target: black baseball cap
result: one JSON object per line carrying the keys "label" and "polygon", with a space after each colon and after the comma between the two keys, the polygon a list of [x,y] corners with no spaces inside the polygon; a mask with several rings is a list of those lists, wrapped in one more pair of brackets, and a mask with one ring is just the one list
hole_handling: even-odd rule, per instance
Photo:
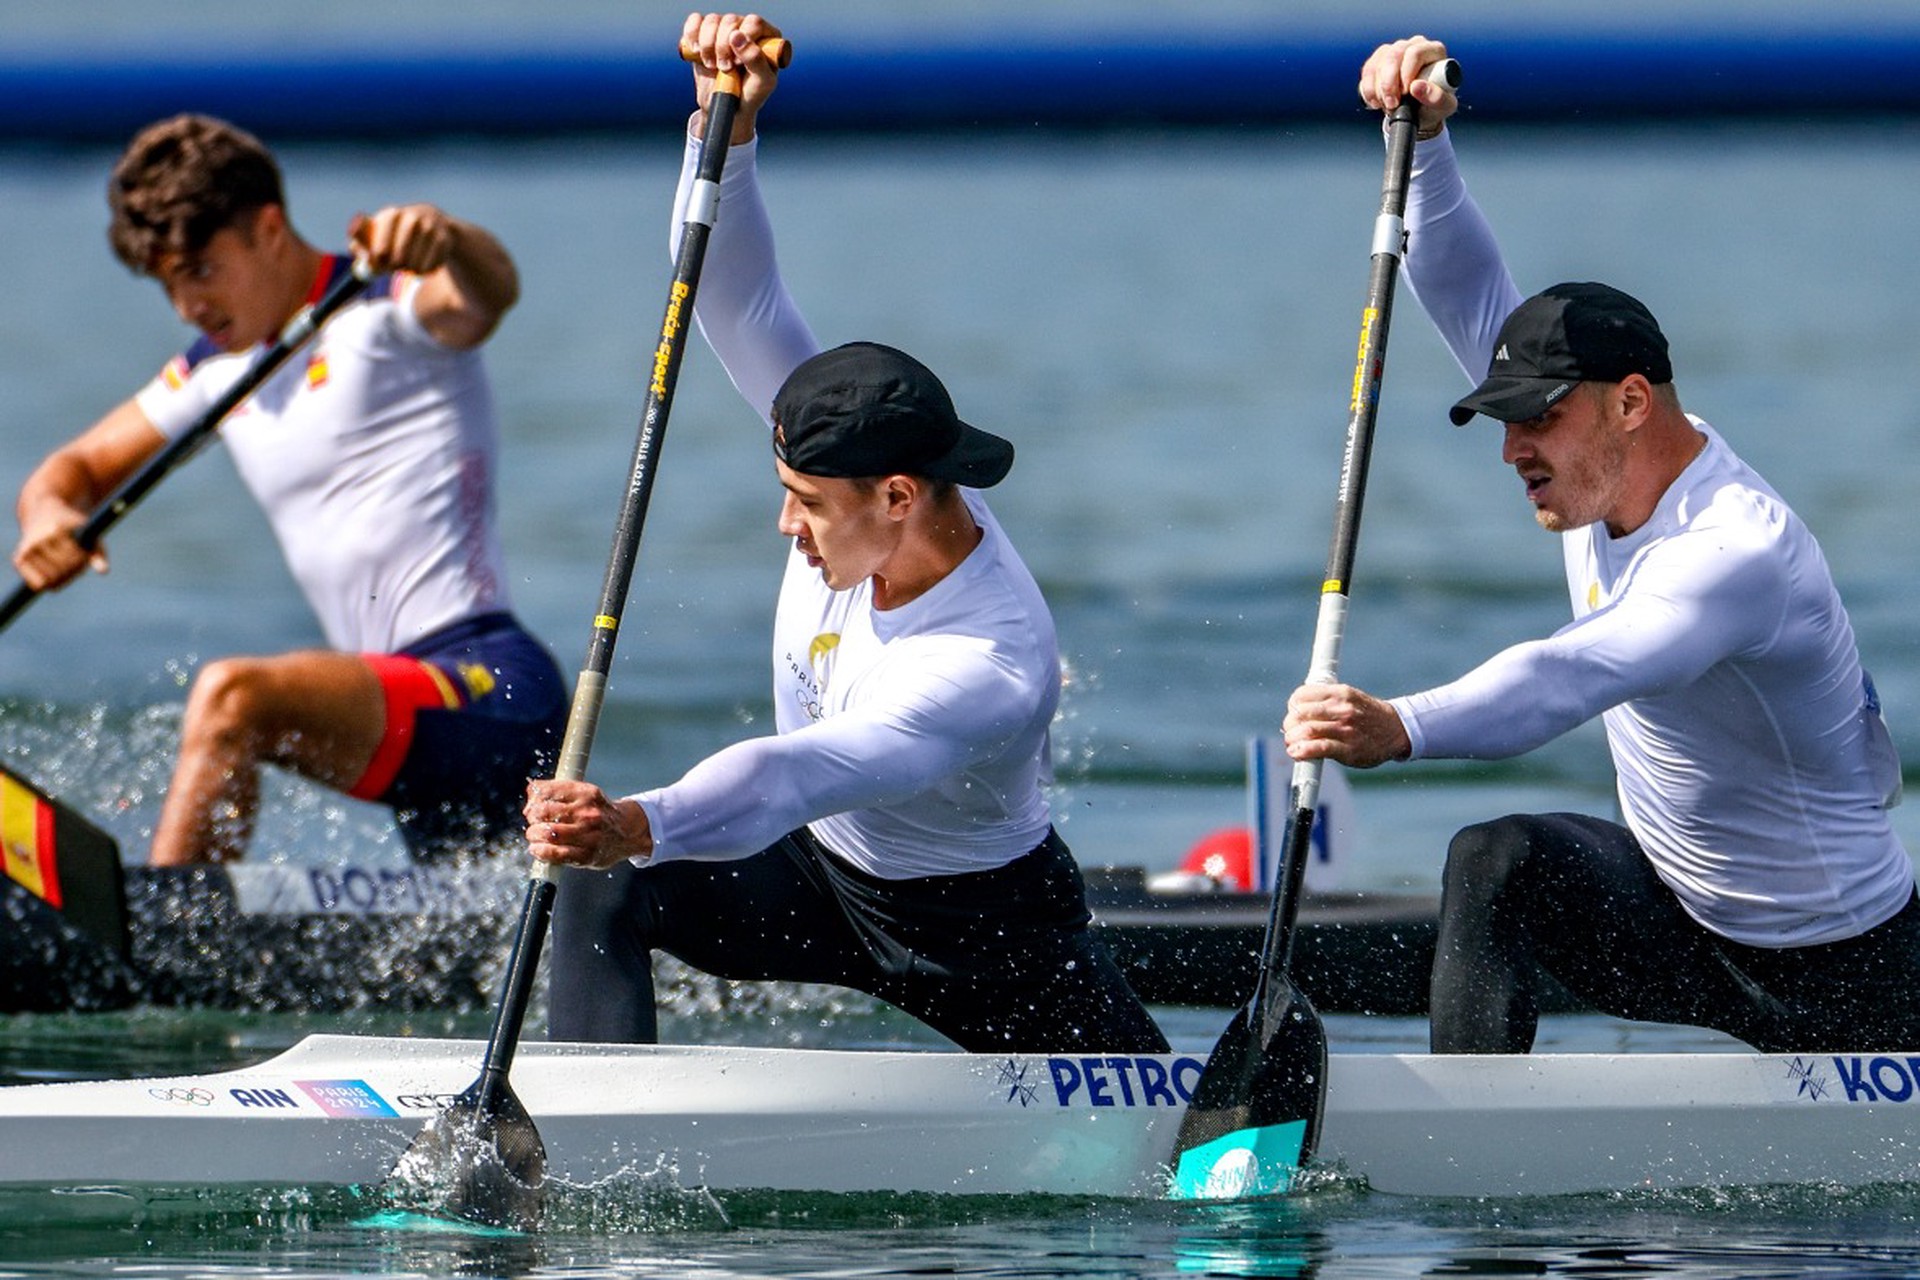
{"label": "black baseball cap", "polygon": [[813,476],[855,478],[911,474],[982,488],[997,484],[1011,469],[1015,449],[1009,441],[966,424],[959,418],[946,388],[928,368],[902,351],[878,343],[855,342],[821,352],[796,367],[776,394],[772,407],[774,453],[793,470]]}
{"label": "black baseball cap", "polygon": [[1455,425],[1464,425],[1478,412],[1505,423],[1538,418],[1582,381],[1617,382],[1636,372],[1655,385],[1672,382],[1672,371],[1667,342],[1651,312],[1633,296],[1594,281],[1559,283],[1520,304],[1502,325],[1487,376],[1473,392],[1453,406],[1449,414]]}

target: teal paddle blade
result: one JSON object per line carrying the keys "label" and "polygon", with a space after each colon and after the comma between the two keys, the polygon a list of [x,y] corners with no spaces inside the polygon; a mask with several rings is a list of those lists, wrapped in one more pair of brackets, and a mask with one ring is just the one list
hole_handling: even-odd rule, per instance
{"label": "teal paddle blade", "polygon": [[1170,1193],[1175,1199],[1229,1199],[1281,1195],[1290,1190],[1317,1145],[1328,1056],[1324,1027],[1306,999],[1282,974],[1272,976],[1271,1000],[1256,1000],[1241,1010],[1220,1038],[1196,1086],[1178,1136]]}
{"label": "teal paddle blade", "polygon": [[509,1228],[492,1226],[405,1209],[389,1208],[373,1213],[350,1224],[353,1228],[394,1232],[465,1235],[486,1238],[520,1238],[525,1232]]}

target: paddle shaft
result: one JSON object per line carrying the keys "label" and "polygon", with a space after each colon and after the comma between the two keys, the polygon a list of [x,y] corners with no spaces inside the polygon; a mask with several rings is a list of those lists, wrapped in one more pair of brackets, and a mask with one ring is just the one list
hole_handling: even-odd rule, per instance
{"label": "paddle shaft", "polygon": [[[1176,1139],[1170,1192],[1177,1198],[1223,1199],[1288,1192],[1316,1149],[1326,1098],[1328,1057],[1324,1025],[1308,999],[1294,988],[1288,968],[1322,772],[1320,761],[1297,763],[1292,782],[1293,814],[1282,840],[1281,861],[1253,994],[1219,1037],[1193,1090]],[[1361,328],[1328,567],[1324,580],[1307,683],[1332,683],[1337,673],[1397,272],[1405,243],[1404,215],[1420,104],[1409,95],[1389,115],[1385,178],[1372,244],[1371,269]],[[1452,87],[1457,83],[1458,66],[1448,60],[1423,73]]]}
{"label": "paddle shaft", "polygon": [[[1336,683],[1344,633],[1396,284],[1406,236],[1404,219],[1420,104],[1408,94],[1391,113],[1387,127],[1387,152],[1380,207],[1372,239],[1370,273],[1360,329],[1343,461],[1338,487],[1333,531],[1306,683]],[[1252,1009],[1268,1014],[1269,993],[1285,985],[1278,981],[1288,967],[1324,762],[1316,759],[1297,762],[1292,775],[1293,814],[1283,838],[1279,872]],[[1459,78],[1458,64],[1446,59],[1429,68],[1423,76],[1455,88]]]}
{"label": "paddle shaft", "polygon": [[[353,270],[336,281],[315,303],[296,312],[274,341],[244,375],[179,436],[170,441],[99,506],[74,533],[75,542],[85,551],[93,551],[107,532],[171,472],[204,446],[221,422],[260,387],[337,312],[365,291],[371,273],[358,263]],[[0,631],[10,624],[42,591],[23,582],[0,605]]]}
{"label": "paddle shaft", "polygon": [[[737,73],[721,73],[715,78],[695,181],[657,344],[653,353],[646,401],[636,439],[626,493],[619,514],[585,662],[577,680],[555,773],[558,780],[583,780],[603,703],[621,616],[625,606],[694,307],[697,285],[718,205],[720,180],[740,99]],[[557,869],[538,860],[532,866],[502,996],[483,1063],[479,1087],[481,1108],[491,1110],[507,1092],[507,1078],[534,985],[538,959],[551,917]]]}

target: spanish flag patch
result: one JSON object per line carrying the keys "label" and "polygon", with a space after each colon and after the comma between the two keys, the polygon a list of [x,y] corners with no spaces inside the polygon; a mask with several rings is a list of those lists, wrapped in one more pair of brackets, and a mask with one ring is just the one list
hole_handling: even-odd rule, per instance
{"label": "spanish flag patch", "polygon": [[54,815],[52,807],[10,777],[0,775],[0,871],[57,909],[62,905],[62,894],[54,852]]}

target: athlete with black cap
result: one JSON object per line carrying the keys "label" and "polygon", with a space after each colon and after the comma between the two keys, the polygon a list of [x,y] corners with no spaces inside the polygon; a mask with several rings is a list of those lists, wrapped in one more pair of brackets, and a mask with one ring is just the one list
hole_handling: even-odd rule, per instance
{"label": "athlete with black cap", "polygon": [[[745,91],[719,194],[722,209],[708,247],[695,318],[747,401],[769,419],[776,473],[786,492],[778,528],[792,543],[776,615],[773,654],[776,733],[728,746],[672,784],[616,799],[586,782],[533,784],[526,809],[533,856],[586,869],[560,878],[548,1033],[559,1040],[650,1041],[657,1036],[649,953],[659,948],[720,977],[840,984],[889,1000],[970,1051],[1163,1052],[1166,1042],[1089,926],[1081,874],[1049,820],[1050,734],[1062,677],[1047,603],[980,493],[1009,474],[1013,445],[962,421],[939,378],[894,347],[859,342],[822,351],[782,285],[755,173],[754,119],[777,77],[754,42],[779,33],[758,18],[693,17],[688,24],[702,104],[720,58],[738,59]],[[695,116],[681,198],[688,200],[702,123]]]}
{"label": "athlete with black cap", "polygon": [[1886,812],[1899,799],[1900,766],[1829,569],[1810,530],[1714,429],[1680,408],[1666,338],[1644,304],[1597,283],[1560,284],[1522,301],[1481,213],[1464,189],[1444,124],[1454,95],[1417,77],[1446,47],[1418,36],[1379,48],[1362,72],[1362,99],[1386,110],[1410,93],[1423,107],[1408,214],[1407,280],[1476,386],[1450,413],[1457,425],[1483,413],[1504,429],[1503,459],[1517,471],[1541,526],[1561,534],[1574,621],[1549,638],[1513,646],[1453,683],[1386,702],[1344,685],[1303,686],[1290,699],[1285,731],[1291,754],[1365,767],[1396,759],[1514,757],[1600,715],[1616,772],[1622,824],[1580,814],[1515,815],[1461,830],[1448,851],[1432,990],[1432,1048],[1445,1052],[1527,1052],[1537,1031],[1536,965],[1599,1009],[1624,1018],[1714,1027],[1768,1051],[1893,1051],[1920,1045],[1920,909],[1912,867]]}

